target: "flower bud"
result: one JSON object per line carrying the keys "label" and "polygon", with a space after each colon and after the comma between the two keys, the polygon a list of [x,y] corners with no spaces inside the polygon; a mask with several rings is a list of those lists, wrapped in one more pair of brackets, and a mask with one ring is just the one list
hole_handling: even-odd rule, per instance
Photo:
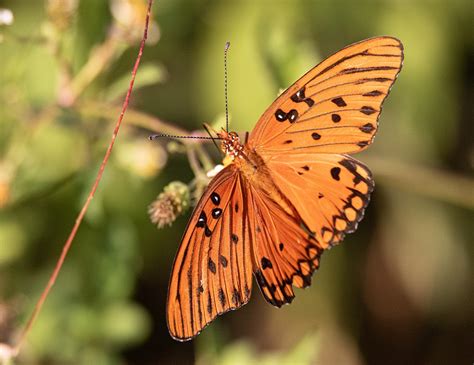
{"label": "flower bud", "polygon": [[181,182],[175,181],[166,186],[163,191],[151,205],[150,205],[148,210],[152,223],[157,225],[158,228],[162,228],[167,225],[171,225],[175,221],[177,217],[184,213],[190,207],[190,194],[188,186]]}

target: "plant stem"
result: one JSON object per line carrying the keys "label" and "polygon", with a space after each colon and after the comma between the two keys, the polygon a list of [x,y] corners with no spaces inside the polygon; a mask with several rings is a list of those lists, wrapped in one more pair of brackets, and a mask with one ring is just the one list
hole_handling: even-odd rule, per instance
{"label": "plant stem", "polygon": [[405,190],[467,208],[474,209],[474,179],[438,169],[391,160],[385,158],[367,157],[363,159],[372,170],[376,176],[376,180],[391,187]]}
{"label": "plant stem", "polygon": [[91,202],[97,189],[110,156],[121,125],[125,113],[128,107],[129,102],[137,72],[141,59],[146,40],[152,4],[154,0],[148,0],[148,5],[144,31],[138,54],[133,69],[129,87],[118,118],[114,130],[111,140],[104,156],[103,160],[88,196],[63,247],[62,251],[51,276],[36,305],[29,319],[20,335],[16,344],[12,349],[13,356],[17,356],[20,351],[22,346],[36,319],[39,314],[46,299],[58,276],[67,255],[80,225]]}

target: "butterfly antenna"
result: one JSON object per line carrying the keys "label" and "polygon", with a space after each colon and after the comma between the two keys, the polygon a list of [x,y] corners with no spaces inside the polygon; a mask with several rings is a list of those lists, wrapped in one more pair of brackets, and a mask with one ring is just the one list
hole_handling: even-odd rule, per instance
{"label": "butterfly antenna", "polygon": [[225,102],[225,106],[226,126],[226,131],[229,132],[229,125],[228,108],[228,104],[227,83],[227,54],[230,47],[230,43],[228,40],[225,45],[224,54],[224,82]]}
{"label": "butterfly antenna", "polygon": [[210,139],[214,141],[217,138],[202,136],[183,136],[164,134],[152,134],[154,135],[149,135],[149,140],[154,140],[158,138],[164,138],[183,139],[193,139],[210,140]]}
{"label": "butterfly antenna", "polygon": [[213,137],[210,130],[211,128],[210,126],[205,123],[203,123],[203,126],[207,133],[208,133],[214,144],[219,151],[220,152],[222,152],[218,145],[217,146],[216,139],[221,139],[217,137],[218,138]]}

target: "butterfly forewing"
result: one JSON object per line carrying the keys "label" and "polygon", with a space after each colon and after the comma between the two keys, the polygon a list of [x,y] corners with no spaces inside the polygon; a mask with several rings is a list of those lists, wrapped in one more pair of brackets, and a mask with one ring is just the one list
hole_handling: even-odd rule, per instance
{"label": "butterfly forewing", "polygon": [[379,37],[366,40],[347,47],[328,58],[311,70],[283,93],[262,116],[250,136],[248,143],[264,155],[286,153],[310,152],[323,153],[347,153],[358,152],[370,144],[377,129],[377,123],[382,104],[386,97],[401,68],[403,56],[403,47],[399,40],[389,37]]}
{"label": "butterfly forewing", "polygon": [[243,214],[246,203],[239,173],[231,164],[218,174],[211,182],[196,208],[186,230],[174,262],[168,294],[167,319],[171,335],[177,340],[188,340],[196,335],[218,315],[247,303],[250,297],[252,285],[252,272],[251,247],[248,215]]}

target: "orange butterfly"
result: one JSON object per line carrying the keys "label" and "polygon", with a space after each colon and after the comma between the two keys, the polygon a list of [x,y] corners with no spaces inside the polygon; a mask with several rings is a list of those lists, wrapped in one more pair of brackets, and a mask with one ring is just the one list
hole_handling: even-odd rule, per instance
{"label": "orange butterfly", "polygon": [[374,185],[371,173],[367,167],[347,154],[364,150],[374,138],[382,105],[401,69],[403,58],[403,47],[400,41],[391,37],[376,37],[348,46],[317,65],[279,96],[259,119],[247,142],[243,144],[236,133],[223,130],[217,134],[222,141],[221,149],[233,160],[211,182],[193,212],[175,259],[168,293],[167,320],[170,333],[174,339],[183,341],[191,339],[220,314],[239,308],[248,302],[251,294],[253,273],[263,295],[268,302],[278,307],[291,302],[295,296],[293,286],[300,288],[310,286],[312,273],[318,268],[323,251],[341,241],[346,233],[353,232],[362,218]]}

